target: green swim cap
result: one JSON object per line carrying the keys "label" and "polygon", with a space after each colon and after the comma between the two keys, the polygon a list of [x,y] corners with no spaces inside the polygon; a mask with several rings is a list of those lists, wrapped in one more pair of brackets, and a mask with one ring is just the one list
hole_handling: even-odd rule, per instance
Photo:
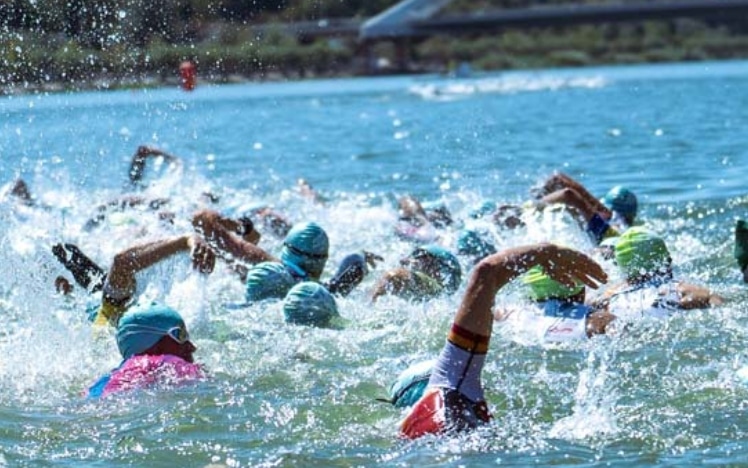
{"label": "green swim cap", "polygon": [[748,222],[739,219],[736,224],[735,233],[734,258],[736,259],[741,269],[745,268],[748,263]]}
{"label": "green swim cap", "polygon": [[186,332],[185,324],[180,314],[175,310],[167,306],[155,302],[144,306],[134,306],[122,316],[117,326],[116,339],[118,347],[123,358],[127,359],[133,356],[144,352],[156,344],[174,328],[181,328]]}
{"label": "green swim cap", "polygon": [[331,320],[335,317],[339,315],[334,297],[329,292],[325,287],[315,282],[302,282],[293,287],[288,293],[284,301],[283,310],[286,322],[296,324],[323,327],[328,326]]}
{"label": "green swim cap", "polygon": [[633,223],[637,213],[638,206],[637,199],[634,193],[627,188],[619,185],[614,187],[605,195],[601,201],[607,208],[620,214],[629,223]]}
{"label": "green swim cap", "polygon": [[540,266],[533,266],[522,279],[523,283],[530,287],[530,295],[533,300],[540,301],[551,299],[565,299],[575,296],[584,290],[584,285],[580,284],[571,288],[564,285],[554,280],[544,272]]}
{"label": "green swim cap", "polygon": [[627,278],[635,278],[646,273],[655,273],[668,266],[671,258],[670,253],[663,239],[643,227],[632,227],[627,230],[619,237],[615,247],[615,261],[623,271]]}

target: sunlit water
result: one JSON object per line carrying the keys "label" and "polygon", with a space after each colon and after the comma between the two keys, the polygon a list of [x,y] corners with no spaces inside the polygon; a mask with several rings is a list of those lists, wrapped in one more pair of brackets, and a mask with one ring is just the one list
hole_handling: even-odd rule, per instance
{"label": "sunlit water", "polygon": [[[745,290],[732,256],[734,219],[748,216],[745,186],[748,62],[515,73],[452,81],[438,77],[385,78],[260,85],[202,86],[189,95],[176,89],[9,97],[0,100],[0,179],[4,184],[21,175],[46,209],[18,208],[6,195],[0,209],[0,324],[0,466],[48,465],[227,466],[556,464],[681,465],[706,461],[717,464],[741,463],[748,457],[748,392],[734,373],[747,362]],[[378,275],[412,247],[393,236],[395,197],[408,193],[445,204],[461,221],[484,200],[514,203],[529,199],[531,188],[555,170],[567,172],[601,195],[614,184],[625,183],[639,195],[641,218],[668,239],[679,277],[710,286],[729,299],[725,307],[679,314],[668,320],[641,323],[620,336],[600,338],[574,346],[544,346],[497,327],[484,375],[494,422],[469,435],[404,442],[395,437],[401,411],[378,401],[393,378],[410,363],[436,355],[461,295],[415,304],[388,297],[371,307],[367,297]],[[188,215],[200,205],[199,194],[208,189],[222,196],[218,208],[230,214],[267,202],[296,221],[313,220],[323,225],[332,239],[329,273],[345,254],[362,248],[382,254],[386,259],[351,296],[337,300],[346,324],[340,329],[319,329],[285,325],[278,302],[233,308],[243,298],[242,285],[222,266],[206,279],[191,272],[187,258],[171,259],[143,274],[144,294],[164,300],[183,311],[198,349],[196,357],[212,371],[210,381],[167,391],[152,390],[95,401],[83,399],[81,391],[120,361],[112,336],[94,334],[85,317],[86,297],[62,298],[54,293],[53,277],[64,272],[48,250],[55,241],[75,242],[105,267],[117,251],[137,241],[188,231]],[[100,204],[122,193],[129,159],[139,144],[152,144],[182,157],[182,170],[156,169],[148,195],[171,196],[176,224],[166,228],[150,213],[135,213],[87,233],[80,228]],[[500,247],[550,239],[584,248],[592,246],[563,213],[552,212],[529,219],[528,228],[507,232],[486,225]],[[303,176],[328,200],[317,206],[297,193],[294,182]],[[523,304],[521,289],[514,285],[498,295],[500,304]],[[267,235],[260,245],[277,253],[278,241]],[[441,241],[451,246],[457,230],[446,230]]]}

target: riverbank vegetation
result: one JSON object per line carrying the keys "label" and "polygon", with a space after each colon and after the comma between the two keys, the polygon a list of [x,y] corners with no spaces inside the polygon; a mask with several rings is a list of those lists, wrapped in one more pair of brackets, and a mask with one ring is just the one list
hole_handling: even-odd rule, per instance
{"label": "riverbank vegetation", "polygon": [[[354,34],[320,37],[299,37],[286,26],[291,21],[331,21],[337,17],[362,21],[397,3],[397,0],[285,0],[257,1],[229,0],[79,0],[10,0],[0,3],[0,88],[6,92],[37,90],[157,86],[177,83],[178,64],[186,59],[196,63],[199,79],[218,82],[339,76],[395,72],[396,48],[390,42],[379,42],[366,49]],[[708,23],[682,19],[671,21],[586,25],[560,28],[510,29],[500,33],[465,36],[435,36],[408,44],[407,72],[446,72],[452,63],[469,62],[474,70],[499,70],[542,67],[739,58],[748,57],[748,33],[733,24]],[[528,0],[457,0],[444,9],[446,14],[538,6],[540,2]],[[546,4],[581,3],[573,0],[555,0]],[[584,3],[603,3],[607,0],[588,0]]]}

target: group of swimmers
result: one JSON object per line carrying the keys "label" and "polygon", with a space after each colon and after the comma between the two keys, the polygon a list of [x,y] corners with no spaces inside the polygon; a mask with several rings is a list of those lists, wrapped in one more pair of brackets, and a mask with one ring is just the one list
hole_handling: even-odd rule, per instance
{"label": "group of swimmers", "polygon": [[[399,220],[394,233],[414,244],[412,251],[396,267],[379,275],[369,299],[373,302],[387,294],[420,301],[455,293],[464,284],[460,255],[469,260],[470,269],[464,292],[439,358],[410,368],[390,387],[390,403],[410,409],[400,425],[400,435],[411,438],[472,428],[491,419],[480,378],[493,328],[516,320],[529,321],[545,341],[568,341],[611,332],[611,327],[647,316],[662,317],[677,309],[704,308],[721,304],[723,299],[706,288],[673,278],[672,259],[664,239],[637,222],[637,196],[620,185],[598,200],[580,184],[564,174],[554,174],[537,192],[537,199],[522,206],[488,204],[474,213],[505,229],[521,227],[523,211],[542,209],[550,204],[564,206],[600,249],[585,253],[550,241],[498,250],[491,238],[467,229],[460,234],[455,254],[448,246],[439,244],[435,233],[455,222],[444,205],[428,209],[412,196],[399,199]],[[215,209],[202,207],[190,217],[193,232],[129,246],[115,255],[109,268],[101,268],[73,244],[55,244],[53,254],[72,274],[75,282],[87,293],[102,294],[92,318],[95,325],[113,329],[123,363],[87,389],[91,399],[147,386],[167,378],[172,383],[204,378],[206,373],[193,359],[194,347],[181,314],[166,304],[139,299],[136,274],[179,253],[188,253],[197,272],[210,275],[219,259],[225,262],[245,285],[245,304],[268,300],[282,301],[286,322],[300,325],[327,327],[339,316],[335,298],[350,294],[383,258],[373,252],[356,252],[344,257],[330,281],[321,281],[329,257],[330,241],[323,227],[315,222],[290,223],[285,217],[266,208],[238,218],[227,217]],[[501,289],[518,277],[526,285],[531,304],[524,310],[494,310],[494,299]],[[158,212],[169,200],[129,196],[102,205],[87,226],[93,229],[109,212],[143,204]],[[168,164],[177,164],[179,159],[155,148],[139,146],[128,173],[132,187],[142,183],[147,158],[160,158]],[[586,294],[588,288],[597,289],[608,281],[608,274],[593,257],[612,258],[620,270],[623,281],[592,297]],[[748,282],[748,224],[737,223],[735,257]],[[278,256],[258,246],[261,236],[257,226],[283,240]],[[17,182],[12,193],[25,203],[35,202],[25,184]],[[57,281],[58,290],[68,295],[75,287],[62,276]],[[313,190],[302,181],[302,194],[320,202]],[[213,202],[217,199],[208,193],[202,195]]]}

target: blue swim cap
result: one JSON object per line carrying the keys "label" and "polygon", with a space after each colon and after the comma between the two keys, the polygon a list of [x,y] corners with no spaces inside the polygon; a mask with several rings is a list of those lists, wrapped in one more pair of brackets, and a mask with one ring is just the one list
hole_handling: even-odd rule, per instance
{"label": "blue swim cap", "polygon": [[274,262],[263,262],[252,267],[247,274],[245,286],[245,298],[247,302],[252,302],[272,298],[282,299],[287,293],[297,282],[282,263]]}
{"label": "blue swim cap", "polygon": [[301,269],[313,279],[318,279],[322,273],[328,256],[329,242],[326,232],[318,225],[313,223],[302,223],[294,226],[289,232],[284,241],[280,257],[283,263],[290,263]]}
{"label": "blue swim cap", "polygon": [[436,360],[429,360],[420,362],[410,366],[398,376],[396,380],[392,383],[389,390],[390,402],[395,406],[400,408],[412,406],[421,398],[427,386]]}
{"label": "blue swim cap", "polygon": [[293,287],[288,293],[285,299],[283,309],[286,322],[301,325],[319,326],[321,327],[328,326],[331,319],[339,315],[334,297],[329,292],[325,287],[315,282],[302,282]]}
{"label": "blue swim cap", "polygon": [[620,185],[612,188],[601,201],[607,208],[620,214],[629,224],[633,223],[637,213],[638,204],[635,194],[625,187]]}
{"label": "blue swim cap", "polygon": [[477,259],[481,259],[489,255],[496,253],[496,248],[482,237],[478,231],[466,229],[460,232],[457,243],[457,250],[459,254],[473,257]]}
{"label": "blue swim cap", "polygon": [[440,246],[436,245],[426,245],[428,246],[418,247],[411,253],[410,258],[416,258],[424,254],[428,255],[435,259],[438,263],[441,277],[440,281],[447,292],[452,292],[456,291],[460,284],[461,278],[461,267],[457,257],[447,250]]}
{"label": "blue swim cap", "polygon": [[186,330],[184,320],[177,311],[167,306],[155,302],[144,306],[136,305],[125,313],[119,321],[116,334],[116,339],[119,350],[124,359],[140,354],[152,347],[168,334],[169,330],[178,327]]}

